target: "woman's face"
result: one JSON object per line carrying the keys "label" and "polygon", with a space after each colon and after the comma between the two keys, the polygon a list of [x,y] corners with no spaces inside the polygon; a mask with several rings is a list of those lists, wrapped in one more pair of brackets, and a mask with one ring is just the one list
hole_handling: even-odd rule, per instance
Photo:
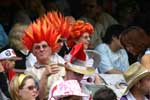
{"label": "woman's face", "polygon": [[83,42],[84,44],[84,49],[88,49],[88,47],[90,43],[90,37],[89,33],[85,32],[86,33],[82,33],[84,34],[78,39],[76,43],[78,43]]}
{"label": "woman's face", "polygon": [[143,94],[148,95],[150,94],[150,76],[148,76],[144,77],[141,81],[140,79],[140,88],[143,93]]}
{"label": "woman's face", "polygon": [[137,55],[135,51],[133,46],[129,45],[125,47],[127,51],[131,53],[132,55],[136,56]]}
{"label": "woman's face", "polygon": [[84,74],[80,74],[72,71],[71,70],[67,70],[67,75],[66,73],[67,80],[73,79],[71,80],[77,80],[80,84],[81,79],[82,81],[83,75]]}
{"label": "woman's face", "polygon": [[38,89],[36,88],[38,88],[35,83],[35,82],[32,78],[28,79],[25,81],[25,85],[23,86],[24,87],[19,90],[19,95],[21,96],[22,100],[36,100],[36,98],[38,95]]}

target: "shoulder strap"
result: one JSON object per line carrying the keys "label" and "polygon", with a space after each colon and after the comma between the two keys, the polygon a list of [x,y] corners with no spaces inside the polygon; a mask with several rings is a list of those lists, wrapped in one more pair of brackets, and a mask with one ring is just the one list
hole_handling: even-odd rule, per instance
{"label": "shoulder strap", "polygon": [[126,96],[122,96],[120,100],[128,100]]}

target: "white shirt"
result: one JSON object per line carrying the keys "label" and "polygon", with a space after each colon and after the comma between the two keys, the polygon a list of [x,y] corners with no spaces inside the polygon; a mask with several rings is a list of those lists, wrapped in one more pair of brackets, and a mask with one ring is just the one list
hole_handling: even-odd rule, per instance
{"label": "white shirt", "polygon": [[[129,92],[126,97],[127,97],[128,100],[136,100],[136,98],[131,94],[133,93]],[[148,100],[145,96],[145,99],[143,100]]]}

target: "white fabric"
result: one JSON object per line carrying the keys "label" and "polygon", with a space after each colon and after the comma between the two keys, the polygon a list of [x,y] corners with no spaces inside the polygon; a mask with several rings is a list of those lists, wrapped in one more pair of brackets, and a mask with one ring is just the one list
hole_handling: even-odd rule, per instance
{"label": "white fabric", "polygon": [[[127,97],[128,100],[136,100],[136,97],[135,99],[131,92],[129,92],[126,97]],[[148,100],[145,96],[145,99],[143,100]]]}
{"label": "white fabric", "polygon": [[35,63],[37,60],[35,56],[31,53],[26,57],[26,67],[29,68],[33,67]]}
{"label": "white fabric", "polygon": [[145,54],[150,54],[150,48],[148,48],[145,52]]}
{"label": "white fabric", "polygon": [[9,59],[13,57],[16,57],[16,55],[13,49],[9,49],[2,51],[0,54],[0,59]]}
{"label": "white fabric", "polygon": [[61,83],[57,85],[57,87],[53,92],[53,96],[56,98],[60,98],[66,96],[74,95],[79,96],[89,96],[87,95],[84,93],[83,93],[79,84],[77,81],[78,80],[65,80],[67,81],[59,82]]}

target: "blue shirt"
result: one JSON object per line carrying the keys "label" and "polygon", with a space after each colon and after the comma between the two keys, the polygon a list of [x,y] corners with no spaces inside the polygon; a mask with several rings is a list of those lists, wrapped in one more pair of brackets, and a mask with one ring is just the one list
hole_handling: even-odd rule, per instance
{"label": "blue shirt", "polygon": [[3,47],[7,45],[8,43],[8,37],[4,30],[3,26],[0,24],[0,47]]}
{"label": "blue shirt", "polygon": [[98,51],[101,57],[101,60],[99,64],[98,69],[99,73],[104,73],[110,70],[115,69],[122,71],[128,70],[127,69],[129,65],[128,56],[126,51],[124,50],[126,49],[119,49],[118,51],[114,52],[112,52],[112,51],[107,44],[103,43],[101,44],[100,44],[94,49],[97,51]]}

